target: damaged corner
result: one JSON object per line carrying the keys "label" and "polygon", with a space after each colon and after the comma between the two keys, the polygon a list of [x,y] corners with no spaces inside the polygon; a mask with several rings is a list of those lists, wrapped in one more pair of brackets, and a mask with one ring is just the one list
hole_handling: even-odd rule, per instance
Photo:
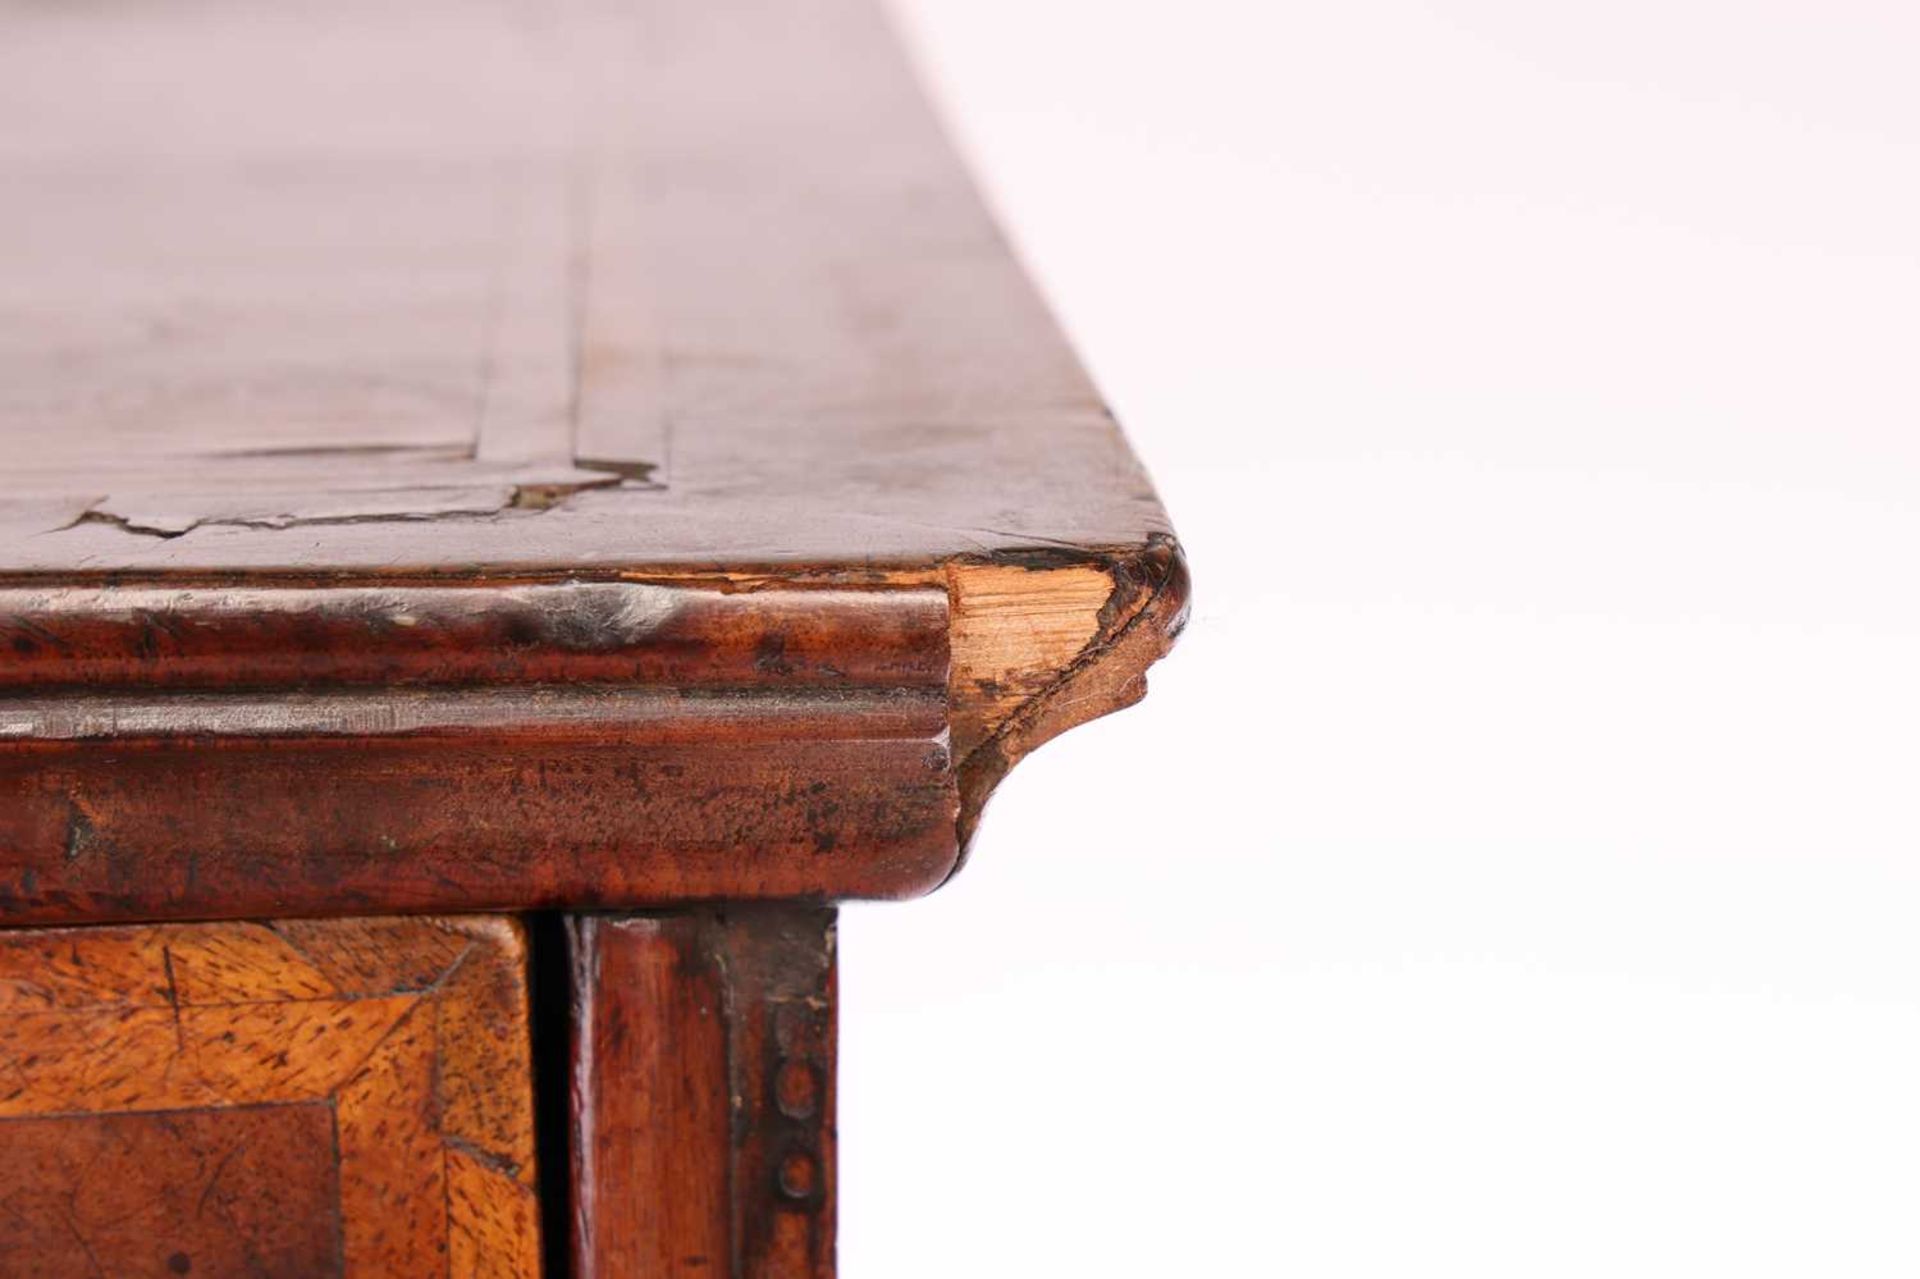
{"label": "damaged corner", "polygon": [[[967,576],[973,566],[955,565],[952,576],[955,605],[955,675],[951,696],[956,730],[968,729],[957,750],[961,806],[957,822],[960,855],[949,877],[964,865],[987,798],[1013,765],[1049,739],[1076,726],[1135,703],[1145,695],[1147,669],[1170,649],[1188,618],[1191,586],[1184,555],[1175,539],[1159,534],[1132,551],[1103,556],[1095,565],[1051,563],[1028,570],[1043,580],[1020,607],[1006,607],[1006,621],[984,637],[973,633]],[[968,642],[1026,643],[1048,611],[1045,578],[1066,570],[1100,573],[1106,593],[1090,610],[1083,599],[1068,614],[1085,627],[1085,639],[1066,659],[1014,671],[1020,678],[1010,681],[982,677],[981,668],[995,663],[964,651]],[[980,717],[977,706],[990,703],[995,714]]]}

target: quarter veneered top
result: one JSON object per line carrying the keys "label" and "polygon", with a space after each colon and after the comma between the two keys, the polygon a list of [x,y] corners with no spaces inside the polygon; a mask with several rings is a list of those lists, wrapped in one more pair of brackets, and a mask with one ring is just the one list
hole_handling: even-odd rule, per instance
{"label": "quarter veneered top", "polygon": [[969,185],[870,0],[332,0],[96,0],[85,5],[0,1],[0,923],[356,911],[619,907],[687,900],[907,895],[944,880],[1004,770],[1048,736],[1134,700],[1185,613],[1183,562],[1148,481]]}
{"label": "quarter veneered top", "polygon": [[46,5],[15,0],[0,4],[0,415],[0,574],[463,574],[488,570],[908,566],[1029,548],[1121,554],[1167,537],[1166,520],[1108,413],[997,234],[869,0],[558,0],[554,3],[193,0]]}

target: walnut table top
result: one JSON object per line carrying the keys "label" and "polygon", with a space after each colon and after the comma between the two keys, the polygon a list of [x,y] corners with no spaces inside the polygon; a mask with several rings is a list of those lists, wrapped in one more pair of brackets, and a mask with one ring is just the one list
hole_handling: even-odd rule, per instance
{"label": "walnut table top", "polygon": [[1183,618],[1186,576],[1166,518],[1117,428],[982,207],[878,14],[865,0],[575,0],[529,9],[468,0],[313,5],[112,1],[0,7],[0,360],[0,921],[23,922],[647,905],[689,900],[913,895],[950,874],[995,781],[1046,736],[1131,701]]}

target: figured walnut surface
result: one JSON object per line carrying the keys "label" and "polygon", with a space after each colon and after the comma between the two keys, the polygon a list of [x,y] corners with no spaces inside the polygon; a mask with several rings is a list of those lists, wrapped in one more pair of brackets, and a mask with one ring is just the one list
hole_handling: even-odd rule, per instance
{"label": "figured walnut surface", "polygon": [[49,1275],[224,1274],[412,1276],[540,1273],[524,946],[517,926],[501,919],[421,919],[177,925],[0,932],[0,1272]]}
{"label": "figured walnut surface", "polygon": [[[870,0],[569,0],[532,10],[478,1],[0,3],[0,120],[0,228],[0,918],[44,920],[308,910],[657,903],[703,896],[888,896],[925,890],[949,874],[994,781],[1045,736],[1132,700],[1183,616],[1186,576],[1166,518],[1113,421],[991,223]],[[759,816],[730,798],[757,786],[790,800]],[[453,826],[479,811],[477,854],[455,848]]]}

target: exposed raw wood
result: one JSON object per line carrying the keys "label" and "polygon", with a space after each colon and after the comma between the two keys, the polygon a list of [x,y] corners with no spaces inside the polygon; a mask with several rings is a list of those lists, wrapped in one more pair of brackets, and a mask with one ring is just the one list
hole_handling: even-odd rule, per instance
{"label": "exposed raw wood", "polygon": [[1012,571],[1003,564],[959,564],[952,569],[954,621],[953,723],[961,802],[959,829],[963,854],[995,785],[1018,760],[1060,732],[1138,701],[1146,693],[1146,669],[1169,650],[1187,619],[1190,586],[1183,557],[1171,541],[1155,541],[1137,554],[1106,559],[1098,568],[1040,562]]}
{"label": "exposed raw wood", "polygon": [[1099,565],[1035,566],[991,563],[952,565],[953,735],[956,752],[964,758],[1028,701],[1047,690],[1060,675],[1103,631],[1103,619],[1116,587],[1111,573]]}
{"label": "exposed raw wood", "polygon": [[444,918],[130,927],[0,932],[0,1203],[0,1268],[31,1257],[33,1274],[538,1275],[539,1253],[524,942],[508,920]]}
{"label": "exposed raw wood", "polygon": [[575,1272],[581,1279],[708,1274],[736,1279],[831,1279],[834,1265],[835,1160],[835,1009],[834,914],[829,908],[731,907],[656,917],[585,917],[573,921],[575,1036],[573,1055]]}

